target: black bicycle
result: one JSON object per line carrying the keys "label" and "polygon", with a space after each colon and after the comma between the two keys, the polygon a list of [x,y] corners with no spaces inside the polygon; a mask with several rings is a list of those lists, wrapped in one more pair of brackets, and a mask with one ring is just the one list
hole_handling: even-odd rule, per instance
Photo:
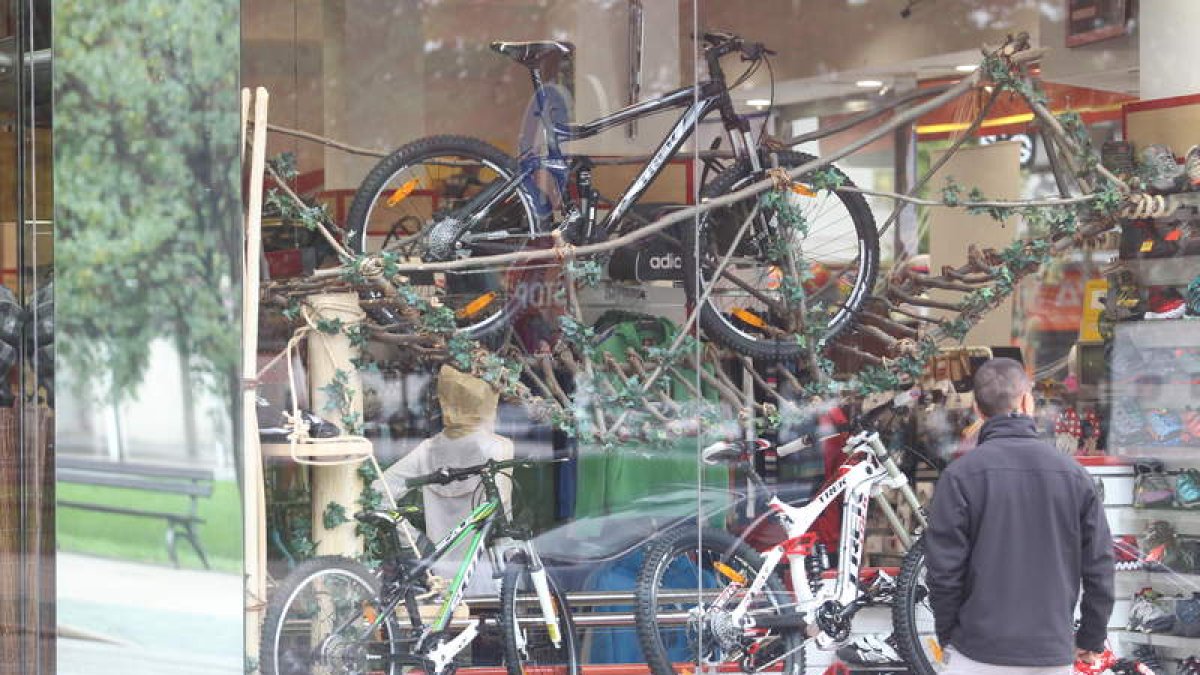
{"label": "black bicycle", "polygon": [[[602,242],[645,225],[647,220],[633,216],[634,206],[707,115],[718,113],[732,149],[732,161],[701,188],[701,200],[726,194],[764,178],[769,165],[794,168],[815,159],[810,155],[788,151],[771,152],[754,144],[749,121],[736,113],[729,92],[754,74],[773,51],[724,32],[703,35],[709,79],[581,124],[567,122],[567,103],[548,82],[574,51],[567,42],[495,42],[491,48],[529,68],[534,87],[526,136],[520,157],[513,158],[486,142],[463,136],[434,136],[405,145],[380,161],[360,186],[348,211],[347,240],[352,249],[363,252],[387,249],[402,258],[432,262],[472,258],[547,245],[554,230],[572,245]],[[709,338],[747,355],[770,360],[790,360],[805,353],[807,343],[799,335],[827,340],[847,328],[876,280],[879,254],[875,222],[861,194],[831,190],[829,179],[852,185],[846,176],[831,166],[821,178],[805,174],[784,195],[805,216],[801,222],[781,217],[754,197],[706,213],[696,226],[681,227],[678,237],[669,237],[679,248],[684,280],[698,279],[711,290],[706,299],[690,280],[683,284],[690,302],[702,301],[699,320]],[[410,283],[454,310],[459,330],[479,339],[500,333],[529,300],[519,287],[519,270],[490,268],[483,262],[473,270],[413,274]],[[614,200],[601,199],[592,182],[593,159],[563,152],[562,144],[586,138],[655,113],[678,108],[685,110],[624,192]],[[749,66],[732,84],[727,84],[720,59],[736,53]],[[747,227],[743,227],[755,207],[760,209]],[[601,204],[609,208],[603,218],[596,214]]]}
{"label": "black bicycle", "polygon": [[[266,608],[261,645],[262,672],[268,675],[416,675],[448,675],[467,666],[462,656],[480,633],[480,618],[471,619],[456,627],[453,620],[480,559],[486,552],[502,579],[498,623],[503,639],[504,666],[509,675],[577,675],[580,671],[578,636],[565,597],[542,563],[528,533],[512,524],[496,484],[496,476],[517,466],[528,465],[528,460],[505,460],[458,469],[444,469],[405,481],[406,489],[479,477],[483,500],[436,546],[407,526],[405,510],[368,511],[357,514],[356,519],[380,529],[390,550],[379,572],[373,572],[355,560],[341,556],[324,556],[307,560],[290,573],[275,590]],[[446,589],[436,587],[429,573],[435,562],[462,546],[464,555]]]}

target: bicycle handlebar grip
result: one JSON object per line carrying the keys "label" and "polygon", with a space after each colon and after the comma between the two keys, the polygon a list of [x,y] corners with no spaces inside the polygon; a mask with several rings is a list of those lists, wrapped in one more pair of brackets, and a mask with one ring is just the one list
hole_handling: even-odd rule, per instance
{"label": "bicycle handlebar grip", "polygon": [[444,484],[448,482],[448,469],[444,468],[440,468],[431,473],[405,480],[405,486],[408,488],[419,487],[434,484]]}
{"label": "bicycle handlebar grip", "polygon": [[741,454],[736,449],[734,445],[724,441],[719,441],[703,449],[701,457],[704,463],[711,465],[715,465],[727,460],[731,453]]}
{"label": "bicycle handlebar grip", "polygon": [[717,46],[727,42],[733,41],[738,39],[734,34],[722,31],[714,31],[712,32],[704,32],[702,35],[702,39],[712,45]]}
{"label": "bicycle handlebar grip", "polygon": [[814,442],[811,435],[806,435],[782,445],[777,446],[776,451],[779,457],[785,457],[795,453],[815,446]]}
{"label": "bicycle handlebar grip", "polygon": [[750,61],[756,61],[763,58],[766,55],[774,55],[775,52],[765,47],[763,43],[759,42],[751,43],[742,42],[740,50],[743,60]]}

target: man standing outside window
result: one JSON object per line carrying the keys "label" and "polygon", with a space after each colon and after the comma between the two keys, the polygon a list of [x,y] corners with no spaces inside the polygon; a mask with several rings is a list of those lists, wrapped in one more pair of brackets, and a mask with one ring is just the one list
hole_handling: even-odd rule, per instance
{"label": "man standing outside window", "polygon": [[[1101,500],[1088,473],[1074,460],[1038,438],[1033,417],[1034,405],[1030,380],[1017,360],[998,358],[981,365],[974,378],[975,407],[986,420],[979,433],[979,445],[947,468],[937,484],[925,540],[928,570],[927,580],[939,641],[945,649],[946,675],[988,675],[992,674],[1069,675],[1076,658],[1092,663],[1104,649],[1107,625],[1114,604],[1112,543]],[[1073,630],[1074,612],[1082,587],[1081,616],[1078,631]]]}

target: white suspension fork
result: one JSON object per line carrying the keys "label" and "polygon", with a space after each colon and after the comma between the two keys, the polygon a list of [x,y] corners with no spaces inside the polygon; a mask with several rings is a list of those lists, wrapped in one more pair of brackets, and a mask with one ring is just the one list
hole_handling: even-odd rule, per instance
{"label": "white suspension fork", "polygon": [[[532,581],[547,632],[552,642],[556,648],[561,647],[562,637],[559,624],[559,619],[550,590],[546,571],[534,548],[526,543],[525,549],[529,563],[528,572]],[[522,635],[521,642],[525,641]]]}

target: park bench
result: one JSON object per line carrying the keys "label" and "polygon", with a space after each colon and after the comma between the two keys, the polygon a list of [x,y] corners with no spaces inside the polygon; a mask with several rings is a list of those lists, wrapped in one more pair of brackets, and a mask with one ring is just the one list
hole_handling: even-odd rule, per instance
{"label": "park bench", "polygon": [[213,472],[209,469],[117,462],[87,458],[58,456],[56,474],[58,482],[63,483],[139,490],[169,494],[185,495],[189,498],[186,509],[172,511],[138,508],[133,500],[119,506],[107,503],[98,503],[61,499],[57,500],[58,507],[166,520],[167,526],[165,541],[171,561],[178,569],[179,563],[176,548],[177,537],[181,536],[189,542],[198,555],[205,569],[211,569],[197,531],[197,526],[205,521],[198,515],[199,499],[211,497],[213,490]]}

